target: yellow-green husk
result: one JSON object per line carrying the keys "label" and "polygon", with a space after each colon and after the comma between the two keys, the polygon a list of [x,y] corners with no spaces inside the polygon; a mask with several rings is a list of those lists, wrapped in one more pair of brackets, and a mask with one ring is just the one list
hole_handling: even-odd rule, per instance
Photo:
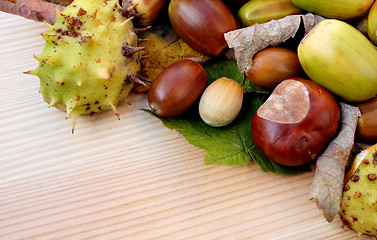
{"label": "yellow-green husk", "polygon": [[302,12],[299,8],[292,4],[292,0],[251,0],[245,4],[239,9],[238,14],[242,22],[246,26],[250,26],[257,23],[260,24],[265,23],[271,20],[278,19],[294,14],[298,14]]}
{"label": "yellow-green husk", "polygon": [[298,7],[308,12],[314,13],[322,16],[327,18],[331,18],[343,20],[352,19],[361,17],[366,14],[374,1],[375,0],[292,0],[292,3]]}
{"label": "yellow-green husk", "polygon": [[341,202],[339,214],[344,226],[355,231],[360,235],[365,234],[374,236],[377,238],[377,168],[377,148],[375,145],[367,156],[363,159],[355,172],[348,181],[345,186]]}
{"label": "yellow-green husk", "polygon": [[137,47],[137,36],[134,31],[131,19],[124,16],[120,10],[121,8],[117,0],[76,0],[61,12],[57,12],[57,19],[54,25],[47,24],[49,32],[41,33],[46,42],[43,52],[35,57],[39,63],[39,67],[27,73],[37,75],[40,79],[40,92],[47,103],[51,106],[67,112],[67,119],[70,115],[74,126],[78,116],[82,114],[92,114],[111,109],[118,115],[116,107],[120,100],[130,92],[134,85],[128,78],[137,74],[140,69],[140,65],[137,60],[138,53],[129,56],[124,54],[123,46]]}
{"label": "yellow-green husk", "polygon": [[375,44],[377,44],[377,2],[375,2],[372,6],[368,14],[367,27],[367,33],[371,41]]}
{"label": "yellow-green husk", "polygon": [[329,19],[321,22],[302,40],[298,47],[298,54],[299,60],[304,70],[310,79],[326,88],[331,92],[344,100],[352,102],[361,102],[369,99],[377,94],[377,50],[373,44],[361,33],[349,24],[339,20]]}

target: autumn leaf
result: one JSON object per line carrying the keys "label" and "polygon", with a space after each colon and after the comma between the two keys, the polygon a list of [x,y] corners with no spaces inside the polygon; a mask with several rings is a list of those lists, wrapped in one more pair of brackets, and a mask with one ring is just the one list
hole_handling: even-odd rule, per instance
{"label": "autumn leaf", "polygon": [[228,44],[228,46],[234,50],[235,57],[237,61],[238,67],[241,72],[247,72],[252,69],[253,55],[269,46],[276,46],[286,41],[291,38],[294,38],[300,27],[302,22],[305,30],[305,35],[317,24],[324,19],[323,17],[309,13],[305,15],[291,15],[278,20],[273,20],[263,24],[256,24],[249,27],[243,28],[225,33],[224,36]]}
{"label": "autumn leaf", "polygon": [[341,129],[338,135],[328,146],[322,155],[317,159],[315,175],[312,182],[310,193],[311,198],[315,200],[318,208],[322,209],[325,217],[328,222],[332,221],[339,211],[343,188],[345,168],[347,163],[353,146],[356,127],[358,118],[361,114],[358,108],[344,103],[340,103],[341,107]]}
{"label": "autumn leaf", "polygon": [[[144,77],[152,81],[155,79],[160,72],[170,65],[180,60],[190,58],[195,60],[199,62],[204,62],[210,58],[194,50],[189,46],[181,39],[179,38],[171,42],[167,41],[161,37],[155,34],[151,34],[145,37],[146,41],[140,44],[140,46],[145,47],[145,53],[148,57],[142,60],[143,67],[141,73]],[[135,91],[141,92],[149,90],[150,86],[150,83],[145,86],[141,85],[136,87]]]}

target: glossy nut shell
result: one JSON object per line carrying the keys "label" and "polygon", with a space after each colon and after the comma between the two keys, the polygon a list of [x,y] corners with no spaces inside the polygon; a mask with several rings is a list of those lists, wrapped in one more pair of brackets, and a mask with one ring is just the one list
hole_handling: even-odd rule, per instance
{"label": "glossy nut shell", "polygon": [[254,56],[253,61],[252,69],[248,72],[245,73],[246,77],[254,84],[263,88],[270,89],[275,87],[284,80],[291,78],[301,77],[300,76],[303,72],[296,52],[285,48],[277,47],[272,47],[263,50],[259,52]]}
{"label": "glossy nut shell", "polygon": [[301,165],[315,159],[328,143],[331,138],[336,134],[338,127],[340,117],[340,113],[338,105],[334,98],[326,89],[311,81],[303,79],[290,79],[284,81],[278,85],[268,99],[257,111],[253,117],[251,128],[251,134],[254,142],[264,155],[271,160],[280,164],[288,166],[296,166]]}
{"label": "glossy nut shell", "polygon": [[180,37],[193,49],[205,55],[216,56],[220,55],[227,46],[224,36],[224,33],[237,29],[237,24],[231,12],[225,4],[220,0],[172,0],[169,5],[169,9],[168,9],[170,21]]}
{"label": "glossy nut shell", "polygon": [[207,79],[206,74],[202,66],[197,62],[190,60],[181,60],[169,66],[159,74],[153,82],[148,94],[148,102],[151,109],[158,116],[166,118],[171,117],[175,117],[183,113],[189,109],[201,95],[206,85]]}

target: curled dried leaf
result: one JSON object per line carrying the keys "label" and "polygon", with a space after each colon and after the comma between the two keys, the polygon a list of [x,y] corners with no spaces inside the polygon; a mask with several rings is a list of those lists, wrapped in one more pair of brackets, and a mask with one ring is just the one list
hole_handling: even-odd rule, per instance
{"label": "curled dried leaf", "polygon": [[344,103],[340,103],[341,107],[341,129],[338,135],[328,146],[322,155],[317,159],[315,175],[313,179],[310,191],[310,197],[316,201],[318,208],[322,209],[324,215],[328,223],[332,221],[339,211],[343,188],[343,182],[345,173],[345,169],[354,143],[354,137],[358,119],[361,114],[359,108]]}
{"label": "curled dried leaf", "polygon": [[252,69],[253,55],[269,46],[276,46],[286,41],[291,38],[294,38],[301,25],[299,24],[303,23],[306,35],[316,24],[325,19],[323,17],[309,13],[305,15],[291,15],[278,20],[273,20],[263,24],[257,24],[244,28],[225,33],[224,36],[230,48],[234,49],[235,57],[237,61],[238,67],[241,72],[247,72]]}

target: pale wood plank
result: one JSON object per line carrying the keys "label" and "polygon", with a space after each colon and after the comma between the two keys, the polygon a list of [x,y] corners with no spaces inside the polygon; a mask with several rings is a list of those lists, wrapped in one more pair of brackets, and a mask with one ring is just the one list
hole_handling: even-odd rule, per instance
{"label": "pale wood plank", "polygon": [[307,173],[292,177],[283,177],[264,173],[254,164],[242,167],[206,166],[202,163],[206,152],[188,144],[177,132],[164,128],[158,120],[139,110],[148,107],[145,96],[133,94],[127,103],[123,103],[119,108],[121,120],[117,120],[112,112],[95,115],[92,120],[89,116],[81,116],[77,122],[75,134],[71,135],[71,124],[69,120],[64,120],[65,114],[55,109],[49,109],[38,92],[39,84],[38,78],[21,73],[38,66],[32,55],[42,52],[44,42],[39,33],[46,30],[44,24],[0,12],[0,104],[0,206],[0,239],[178,239],[355,239],[356,235],[350,231],[344,231],[338,218],[331,224],[327,223],[313,201],[307,199],[313,173]]}

